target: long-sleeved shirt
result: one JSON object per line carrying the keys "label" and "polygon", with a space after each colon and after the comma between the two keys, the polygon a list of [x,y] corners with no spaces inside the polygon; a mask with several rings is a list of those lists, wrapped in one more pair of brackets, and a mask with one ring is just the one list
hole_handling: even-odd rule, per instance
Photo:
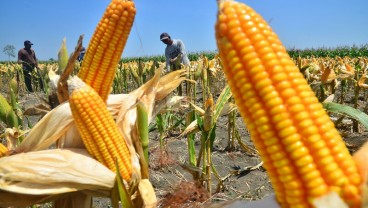
{"label": "long-sleeved shirt", "polygon": [[34,50],[30,48],[30,49],[23,48],[19,50],[18,55],[18,62],[22,62],[23,65],[27,65],[33,67],[37,66],[37,59]]}
{"label": "long-sleeved shirt", "polygon": [[166,69],[169,70],[170,70],[170,60],[176,57],[180,54],[182,54],[181,64],[188,65],[190,62],[188,58],[185,49],[185,47],[184,42],[178,39],[173,39],[173,43],[171,45],[167,45],[165,49],[166,65]]}

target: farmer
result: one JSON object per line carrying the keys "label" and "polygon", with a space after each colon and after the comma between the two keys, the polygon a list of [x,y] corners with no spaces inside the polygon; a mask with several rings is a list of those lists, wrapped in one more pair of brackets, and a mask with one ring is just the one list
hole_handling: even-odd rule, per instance
{"label": "farmer", "polygon": [[170,35],[165,32],[160,35],[160,40],[165,44],[166,44],[165,52],[166,62],[166,70],[169,71],[170,69],[175,70],[179,69],[180,68],[180,64],[189,65],[190,63],[186,53],[185,48],[183,41],[182,41],[178,39],[171,39]]}
{"label": "farmer", "polygon": [[77,59],[80,63],[81,63],[84,57],[86,51],[85,47],[82,47],[82,48]]}
{"label": "farmer", "polygon": [[32,71],[33,73],[35,67],[38,67],[38,64],[35,52],[31,47],[33,44],[31,41],[27,40],[25,41],[24,42],[24,48],[20,49],[18,53],[18,63],[21,63],[22,65],[24,78],[25,80],[26,87],[29,92],[33,92],[32,83]]}

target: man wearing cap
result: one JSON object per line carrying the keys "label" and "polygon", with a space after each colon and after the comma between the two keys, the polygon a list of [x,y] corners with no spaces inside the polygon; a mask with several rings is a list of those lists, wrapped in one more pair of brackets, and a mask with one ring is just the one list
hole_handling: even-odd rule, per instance
{"label": "man wearing cap", "polygon": [[[165,52],[166,62],[166,70],[169,71],[170,69],[175,70],[179,68],[180,68],[180,63],[186,65],[189,65],[190,63],[186,53],[185,48],[183,41],[182,41],[178,39],[171,39],[170,35],[165,32],[160,35],[160,40],[165,44],[166,44]],[[175,63],[179,63],[178,67],[178,64]]]}
{"label": "man wearing cap", "polygon": [[18,53],[18,63],[21,63],[23,68],[23,73],[27,89],[29,92],[33,92],[32,83],[32,73],[35,67],[38,67],[37,59],[34,50],[30,48],[33,44],[31,41],[27,40],[25,41],[24,42],[24,48],[20,49]]}

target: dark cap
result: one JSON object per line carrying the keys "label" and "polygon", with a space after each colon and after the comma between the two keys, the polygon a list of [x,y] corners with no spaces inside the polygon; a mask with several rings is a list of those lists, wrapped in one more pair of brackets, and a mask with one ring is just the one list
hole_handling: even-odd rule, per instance
{"label": "dark cap", "polygon": [[33,43],[31,41],[27,40],[25,42],[24,40],[24,45],[33,45]]}
{"label": "dark cap", "polygon": [[165,32],[160,35],[160,39],[161,41],[166,39],[170,39],[171,38],[169,34]]}

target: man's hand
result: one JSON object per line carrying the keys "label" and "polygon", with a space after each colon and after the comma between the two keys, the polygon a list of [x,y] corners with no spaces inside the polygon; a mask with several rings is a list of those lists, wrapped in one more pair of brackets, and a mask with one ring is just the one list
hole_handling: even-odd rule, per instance
{"label": "man's hand", "polygon": [[173,63],[177,60],[177,57],[170,59],[170,62]]}

